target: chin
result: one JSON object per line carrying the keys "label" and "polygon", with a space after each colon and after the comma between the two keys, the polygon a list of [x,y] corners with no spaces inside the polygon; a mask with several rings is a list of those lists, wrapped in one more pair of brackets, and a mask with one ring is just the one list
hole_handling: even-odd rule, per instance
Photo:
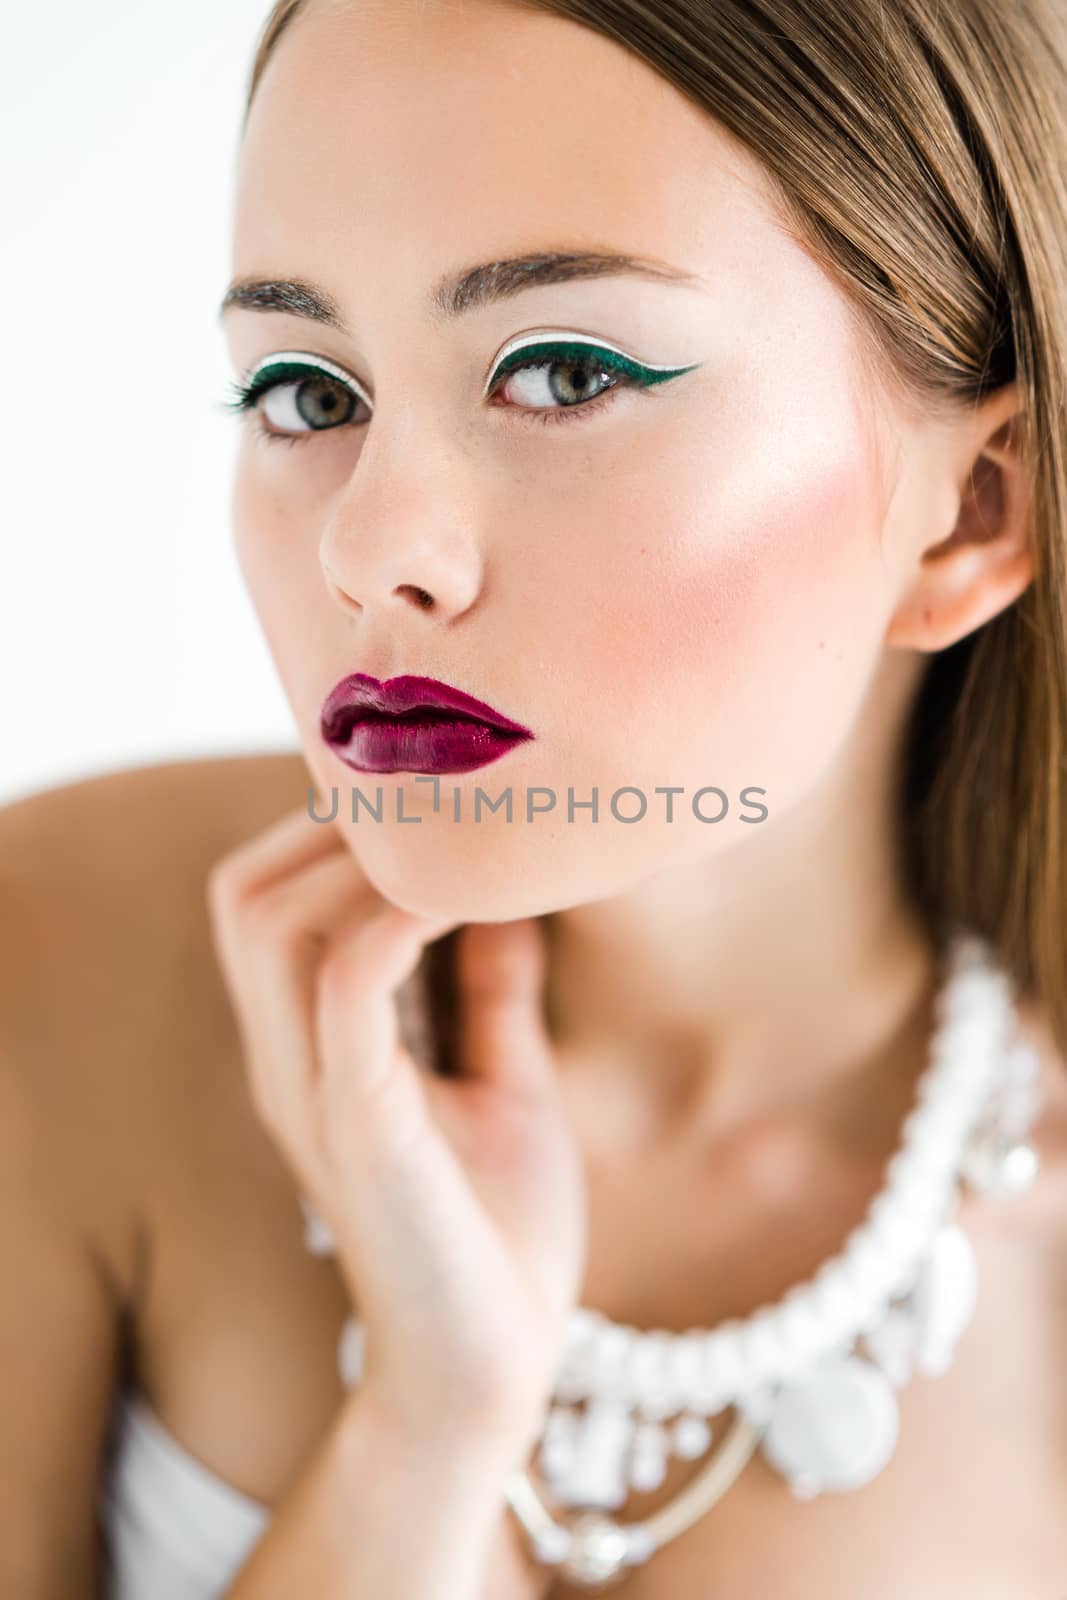
{"label": "chin", "polygon": [[441,847],[439,838],[431,850],[413,848],[409,836],[398,839],[375,838],[368,844],[353,838],[353,848],[369,883],[382,898],[412,914],[434,920],[447,919],[462,923],[516,920],[532,913],[531,896],[523,893],[523,885],[502,872],[491,851],[459,849],[451,852]]}

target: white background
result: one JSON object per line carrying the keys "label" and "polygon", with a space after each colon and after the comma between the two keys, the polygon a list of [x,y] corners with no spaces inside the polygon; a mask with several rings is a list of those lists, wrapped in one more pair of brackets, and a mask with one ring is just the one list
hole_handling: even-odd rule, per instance
{"label": "white background", "polygon": [[296,731],[232,552],[229,516],[230,475],[238,423],[219,408],[233,374],[215,312],[229,278],[231,201],[245,83],[270,0],[9,0],[0,10],[0,293],[3,353],[0,407],[2,581],[0,585],[0,802],[118,767],[240,750],[296,747]]}

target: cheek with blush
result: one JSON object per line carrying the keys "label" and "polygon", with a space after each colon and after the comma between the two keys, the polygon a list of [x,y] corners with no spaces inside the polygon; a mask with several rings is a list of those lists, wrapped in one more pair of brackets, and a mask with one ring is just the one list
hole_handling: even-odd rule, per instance
{"label": "cheek with blush", "polygon": [[596,685],[597,723],[612,749],[603,766],[630,774],[618,781],[649,785],[717,783],[728,790],[773,782],[786,791],[805,784],[843,738],[880,653],[886,613],[878,548],[877,499],[869,476],[852,459],[824,458],[812,472],[759,486],[755,473],[703,490],[697,503],[628,507],[631,525],[644,529],[640,553],[616,564],[613,583],[601,586],[587,607],[574,652],[575,682]]}

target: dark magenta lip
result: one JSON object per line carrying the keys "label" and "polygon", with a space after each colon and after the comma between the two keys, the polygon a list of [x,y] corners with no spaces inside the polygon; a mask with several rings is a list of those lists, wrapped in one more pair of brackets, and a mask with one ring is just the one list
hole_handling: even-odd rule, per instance
{"label": "dark magenta lip", "polygon": [[385,772],[408,771],[432,773],[463,772],[489,763],[534,735],[530,730],[502,715],[489,705],[448,684],[432,678],[406,675],[383,681],[356,672],[339,681],[325,699],[319,721],[322,738],[345,764],[359,771]]}

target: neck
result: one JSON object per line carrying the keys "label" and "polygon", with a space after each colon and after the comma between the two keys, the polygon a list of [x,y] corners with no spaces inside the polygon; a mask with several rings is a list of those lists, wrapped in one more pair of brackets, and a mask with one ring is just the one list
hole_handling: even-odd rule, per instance
{"label": "neck", "polygon": [[756,842],[663,871],[621,896],[556,912],[544,919],[549,951],[545,1014],[569,1087],[629,1102],[639,1125],[662,1130],[665,1121],[718,1136],[769,1114],[854,1102],[876,1119],[884,1108],[872,1095],[872,1082],[882,1074],[916,1076],[925,1064],[926,1029],[939,976],[938,950],[899,888],[894,853],[895,826],[888,775],[874,794],[855,771],[839,770],[829,785],[797,807]]}

